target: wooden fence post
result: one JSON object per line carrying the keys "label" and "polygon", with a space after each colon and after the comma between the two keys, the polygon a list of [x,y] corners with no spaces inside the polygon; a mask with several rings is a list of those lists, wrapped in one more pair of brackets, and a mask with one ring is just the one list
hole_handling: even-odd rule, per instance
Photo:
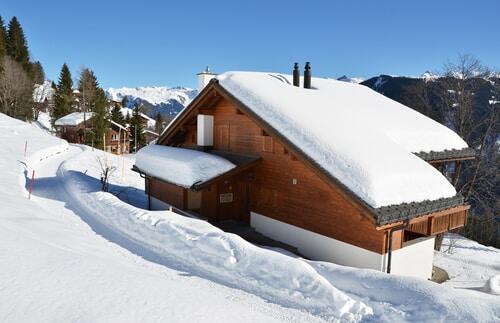
{"label": "wooden fence post", "polygon": [[29,200],[31,197],[33,185],[35,178],[35,170],[33,170],[31,179],[29,189]]}

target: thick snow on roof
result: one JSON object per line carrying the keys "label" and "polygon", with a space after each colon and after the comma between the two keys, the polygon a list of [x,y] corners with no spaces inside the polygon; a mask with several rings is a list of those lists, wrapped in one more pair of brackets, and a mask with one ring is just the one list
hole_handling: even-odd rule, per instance
{"label": "thick snow on roof", "polygon": [[[140,113],[141,117],[142,117],[147,120],[147,126],[151,128],[154,128],[156,123],[156,121],[152,118],[141,112]],[[126,117],[128,113],[131,118],[133,114],[133,109],[127,108],[122,108],[120,109],[123,116]]]}
{"label": "thick snow on roof", "polygon": [[236,167],[236,165],[221,157],[203,152],[189,149],[180,148],[157,145],[148,145],[138,151],[135,164],[139,169],[150,175],[183,187],[190,188],[193,184],[211,179],[228,171]]}
{"label": "thick snow on roof", "polygon": [[440,151],[447,149],[461,149],[467,147],[466,143],[454,132],[429,118],[362,85],[329,79],[312,78],[312,90],[291,86],[291,76],[278,74],[251,72],[227,72],[217,77],[221,86],[227,90],[260,117],[303,151],[326,171],[341,182],[372,207],[378,207],[409,202],[417,202],[454,196],[457,192],[441,173],[411,152]]}
{"label": "thick snow on roof", "polygon": [[[55,125],[60,126],[68,125],[71,126],[75,126],[83,122],[84,120],[84,113],[82,112],[74,112],[58,119],[55,121]],[[85,115],[86,120],[89,120],[94,115],[93,112],[86,112]]]}
{"label": "thick snow on roof", "polygon": [[120,128],[125,131],[128,131],[128,129],[124,126],[112,120],[109,120],[111,124],[112,124]]}

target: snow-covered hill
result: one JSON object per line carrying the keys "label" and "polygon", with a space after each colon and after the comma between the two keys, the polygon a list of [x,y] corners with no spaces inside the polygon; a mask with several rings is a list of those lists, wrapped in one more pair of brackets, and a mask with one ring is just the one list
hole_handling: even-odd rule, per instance
{"label": "snow-covered hill", "polygon": [[197,94],[197,90],[181,87],[139,87],[133,88],[123,87],[121,88],[109,88],[107,91],[109,97],[114,100],[121,100],[126,96],[129,100],[129,107],[133,106],[134,102],[142,103],[145,107],[149,116],[154,118],[159,111],[164,116],[174,116],[183,108],[188,105]]}

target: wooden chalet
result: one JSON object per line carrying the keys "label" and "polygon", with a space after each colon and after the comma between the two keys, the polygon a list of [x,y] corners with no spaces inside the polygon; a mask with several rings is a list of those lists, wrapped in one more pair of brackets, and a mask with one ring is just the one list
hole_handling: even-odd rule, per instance
{"label": "wooden chalet", "polygon": [[[85,144],[85,136],[87,139],[87,143],[90,142],[93,134],[93,127],[94,115],[91,111],[85,114],[82,112],[74,112],[55,121],[55,125],[57,136],[71,143],[81,144]],[[111,153],[118,154],[129,153],[130,145],[130,134],[128,129],[122,125],[110,120],[110,127],[105,135],[105,150]]]}
{"label": "wooden chalet", "polygon": [[75,112],[57,119],[54,124],[58,138],[59,137],[71,143],[85,144],[85,133],[92,134],[92,123],[90,119],[94,116],[92,112],[85,113],[81,112]]}
{"label": "wooden chalet", "polygon": [[[314,259],[428,279],[432,274],[434,235],[465,226],[469,207],[435,168],[444,163],[474,158],[474,152],[452,131],[420,114],[361,85],[321,79],[311,79],[308,69],[301,80],[296,69],[293,80],[289,75],[238,72],[226,73],[213,78],[161,135],[156,144],[139,151],[134,169],[145,177],[145,185],[151,209],[172,209],[205,218],[214,223],[231,220],[247,223],[262,234],[296,247],[302,255]],[[383,140],[369,144],[367,140],[380,135],[380,131],[374,128],[365,134],[359,132],[365,121],[370,123],[385,122]],[[387,167],[372,166],[383,175],[370,170],[350,173],[358,164],[371,166],[371,159]],[[344,147],[340,134],[352,137],[359,147],[351,153],[351,145]],[[351,179],[355,176],[378,177],[364,187]],[[379,203],[366,192],[371,190],[373,196],[388,191],[386,203]],[[388,111],[387,116],[364,108],[372,104]],[[419,186],[403,195],[397,187]],[[320,136],[326,132],[320,129],[331,122],[331,135]],[[426,148],[438,146],[444,149],[431,151]],[[186,157],[186,150],[196,154]],[[416,144],[416,138],[425,138]],[[306,88],[297,87],[302,82]],[[394,118],[401,115],[401,122]]]}

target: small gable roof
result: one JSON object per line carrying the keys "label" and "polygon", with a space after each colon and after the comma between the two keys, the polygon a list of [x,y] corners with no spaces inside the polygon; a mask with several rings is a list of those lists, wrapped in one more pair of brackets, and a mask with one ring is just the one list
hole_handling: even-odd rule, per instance
{"label": "small gable roof", "polygon": [[85,114],[82,112],[76,112],[69,114],[60,118],[55,121],[55,125],[58,126],[74,126],[78,125],[84,121],[85,118],[87,121],[94,116],[94,112],[86,112]]}

